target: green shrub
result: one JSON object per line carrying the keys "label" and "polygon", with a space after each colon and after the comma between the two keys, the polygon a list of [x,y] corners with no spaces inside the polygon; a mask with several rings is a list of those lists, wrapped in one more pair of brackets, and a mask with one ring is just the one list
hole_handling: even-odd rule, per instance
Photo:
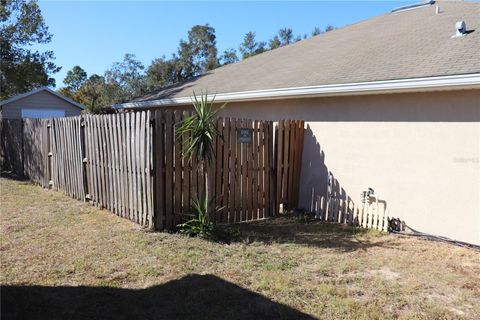
{"label": "green shrub", "polygon": [[207,239],[214,239],[215,237],[216,226],[209,218],[208,211],[208,201],[206,198],[204,201],[200,201],[196,200],[193,201],[193,208],[195,216],[194,218],[182,224],[176,225],[179,229],[180,233],[186,234],[190,236],[196,236],[201,237]]}

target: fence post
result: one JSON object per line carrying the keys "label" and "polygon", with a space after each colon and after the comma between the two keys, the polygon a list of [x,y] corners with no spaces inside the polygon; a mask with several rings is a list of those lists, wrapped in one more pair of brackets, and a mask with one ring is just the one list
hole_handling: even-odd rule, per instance
{"label": "fence post", "polygon": [[279,120],[275,129],[274,158],[274,195],[275,197],[273,214],[276,215],[279,213],[282,191],[281,181],[282,175],[282,163],[281,163],[283,152],[282,147],[283,149],[283,128],[284,120]]}
{"label": "fence post", "polygon": [[50,140],[51,132],[50,133],[51,127],[51,119],[47,119],[46,123],[45,144],[47,150],[46,151],[47,158],[46,159],[46,171],[44,179],[44,187],[48,188],[52,187],[53,183],[52,179],[51,178],[51,167],[52,156]]}
{"label": "fence post", "polygon": [[20,120],[21,124],[20,128],[21,146],[20,154],[21,160],[21,169],[20,176],[25,177],[24,156],[24,119],[22,119]]}
{"label": "fence post", "polygon": [[87,159],[86,150],[85,125],[85,120],[83,116],[84,115],[80,115],[80,129],[79,127],[80,133],[80,149],[82,161],[82,177],[83,191],[84,197],[83,201],[88,201],[91,197],[89,193],[90,191],[88,187],[88,178],[87,171],[88,167],[87,162],[91,159]]}
{"label": "fence post", "polygon": [[153,115],[152,122],[153,120],[153,145],[152,149],[153,165],[153,187],[154,201],[153,220],[155,230],[160,230],[164,229],[164,215],[163,207],[164,203],[163,190],[164,192],[163,184],[165,180],[163,178],[163,156],[164,152],[163,145],[163,130],[162,115],[161,111],[157,110],[152,113]]}

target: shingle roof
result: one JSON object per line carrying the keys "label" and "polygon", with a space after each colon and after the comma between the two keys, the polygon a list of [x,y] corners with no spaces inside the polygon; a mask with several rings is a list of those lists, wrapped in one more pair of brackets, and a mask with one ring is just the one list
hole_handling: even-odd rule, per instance
{"label": "shingle roof", "polygon": [[[480,72],[480,3],[441,1],[437,1],[434,5],[393,13],[388,13],[326,33],[228,65],[215,69],[194,80],[149,94],[133,101],[143,101],[191,96],[194,89],[197,93],[208,88],[209,93],[224,93],[283,88],[349,83],[467,74]],[[455,23],[460,20],[465,20],[468,33],[465,37],[451,38],[455,33]],[[435,15],[436,6],[440,6],[441,14]]]}
{"label": "shingle roof", "polygon": [[82,109],[86,108],[81,104],[76,102],[69,98],[62,95],[51,89],[47,87],[41,87],[30,91],[29,92],[17,95],[5,100],[1,101],[0,102],[0,106],[3,106],[19,100],[38,93],[44,91],[45,91],[61,99],[62,99],[76,107]]}

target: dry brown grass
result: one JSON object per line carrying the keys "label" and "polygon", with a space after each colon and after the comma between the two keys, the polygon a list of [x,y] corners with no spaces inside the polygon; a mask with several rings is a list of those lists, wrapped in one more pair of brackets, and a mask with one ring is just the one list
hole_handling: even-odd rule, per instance
{"label": "dry brown grass", "polygon": [[76,319],[85,318],[121,319],[135,318],[156,319],[184,318],[189,319],[317,318],[326,319],[431,319],[480,318],[480,252],[446,244],[318,223],[302,223],[289,218],[281,218],[239,226],[240,234],[237,241],[227,245],[174,234],[148,232],[128,221],[65,196],[27,183],[2,178],[0,182],[1,192],[1,235],[0,252],[2,295],[2,318]]}

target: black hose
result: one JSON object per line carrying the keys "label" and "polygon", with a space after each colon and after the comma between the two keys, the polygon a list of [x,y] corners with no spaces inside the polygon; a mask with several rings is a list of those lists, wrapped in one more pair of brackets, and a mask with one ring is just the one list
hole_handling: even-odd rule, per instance
{"label": "black hose", "polygon": [[404,227],[409,229],[410,232],[401,231],[397,231],[393,229],[390,228],[389,232],[396,234],[411,236],[419,237],[428,240],[435,241],[439,241],[455,245],[457,246],[469,248],[480,251],[480,246],[478,245],[450,239],[446,237],[434,235],[418,231],[414,229],[403,223]]}

